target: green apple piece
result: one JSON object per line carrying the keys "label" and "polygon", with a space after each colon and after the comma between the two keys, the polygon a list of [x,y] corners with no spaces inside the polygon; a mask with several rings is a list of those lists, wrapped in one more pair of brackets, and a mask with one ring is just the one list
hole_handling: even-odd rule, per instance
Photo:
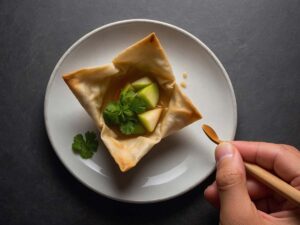
{"label": "green apple piece", "polygon": [[132,83],[132,87],[136,90],[139,90],[144,88],[153,83],[148,77],[142,77],[144,78],[139,79]]}
{"label": "green apple piece", "polygon": [[130,90],[134,90],[133,86],[129,83],[127,84],[126,84],[124,88],[123,87],[122,92],[126,92]]}
{"label": "green apple piece", "polygon": [[155,108],[159,100],[159,89],[157,84],[155,83],[153,83],[144,88],[139,91],[138,92],[139,96],[147,103],[148,108]]}
{"label": "green apple piece", "polygon": [[145,112],[138,115],[138,117],[143,126],[145,127],[148,132],[153,132],[157,124],[159,119],[162,112],[162,108],[155,108],[157,109],[150,110]]}
{"label": "green apple piece", "polygon": [[145,133],[146,131],[144,127],[144,126],[139,123],[137,124],[136,124],[132,133],[134,135],[140,135]]}

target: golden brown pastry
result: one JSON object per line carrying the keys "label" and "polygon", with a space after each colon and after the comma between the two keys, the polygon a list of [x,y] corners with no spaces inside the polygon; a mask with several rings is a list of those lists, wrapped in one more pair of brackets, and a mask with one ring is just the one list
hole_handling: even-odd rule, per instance
{"label": "golden brown pastry", "polygon": [[[201,115],[189,99],[183,94],[178,86],[175,82],[174,76],[166,55],[156,35],[153,33],[122,51],[110,64],[98,67],[82,69],[63,76],[64,80],[87,112],[92,117],[101,133],[101,138],[112,156],[123,172],[128,170],[136,165],[140,160],[153,146],[161,141],[161,139],[200,119]],[[159,85],[160,95],[159,105],[163,108],[163,113],[154,131],[145,135],[139,136],[125,136],[105,124],[102,113],[105,106],[126,83],[137,79],[143,76],[148,76]]]}

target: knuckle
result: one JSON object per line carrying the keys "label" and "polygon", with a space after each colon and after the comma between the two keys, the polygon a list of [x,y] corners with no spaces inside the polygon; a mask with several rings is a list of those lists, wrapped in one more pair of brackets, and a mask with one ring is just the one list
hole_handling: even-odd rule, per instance
{"label": "knuckle", "polygon": [[218,172],[217,171],[216,180],[218,188],[222,190],[226,190],[233,186],[243,183],[245,180],[244,175],[242,171],[223,170]]}

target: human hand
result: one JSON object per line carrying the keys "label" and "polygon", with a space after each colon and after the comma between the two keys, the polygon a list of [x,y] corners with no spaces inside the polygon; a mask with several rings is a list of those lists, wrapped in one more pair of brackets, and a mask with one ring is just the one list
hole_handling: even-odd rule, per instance
{"label": "human hand", "polygon": [[277,224],[300,225],[300,207],[289,202],[282,198],[262,184],[250,177],[246,178],[244,165],[242,158],[248,162],[256,164],[272,172],[285,181],[300,190],[300,153],[296,148],[286,145],[257,142],[234,141],[223,143],[217,146],[215,154],[217,165],[216,180],[212,185],[208,186],[204,193],[205,198],[216,207],[220,207],[220,224],[225,225],[262,225]]}

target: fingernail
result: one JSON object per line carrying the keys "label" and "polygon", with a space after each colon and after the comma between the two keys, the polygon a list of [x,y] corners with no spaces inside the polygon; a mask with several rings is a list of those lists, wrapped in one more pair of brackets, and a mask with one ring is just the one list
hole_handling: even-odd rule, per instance
{"label": "fingernail", "polygon": [[224,143],[219,144],[216,149],[215,156],[217,163],[218,163],[225,158],[227,158],[232,157],[234,152],[232,144],[231,144],[227,142],[222,142]]}

